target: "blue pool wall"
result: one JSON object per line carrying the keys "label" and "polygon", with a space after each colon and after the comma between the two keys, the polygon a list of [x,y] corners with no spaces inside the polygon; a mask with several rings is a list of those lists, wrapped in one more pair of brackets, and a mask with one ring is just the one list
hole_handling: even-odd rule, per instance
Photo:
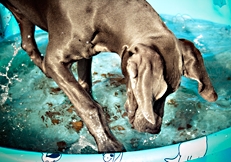
{"label": "blue pool wall", "polygon": [[195,19],[203,19],[223,24],[227,24],[231,25],[231,0],[148,0],[148,1],[155,9],[159,14],[171,14],[169,15],[185,14],[190,16]]}

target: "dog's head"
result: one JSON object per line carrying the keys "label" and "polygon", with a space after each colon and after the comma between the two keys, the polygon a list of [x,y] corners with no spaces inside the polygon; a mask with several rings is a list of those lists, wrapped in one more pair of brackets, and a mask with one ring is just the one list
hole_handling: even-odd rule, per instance
{"label": "dog's head", "polygon": [[163,110],[165,98],[165,93],[167,90],[167,84],[164,78],[164,69],[162,60],[159,54],[147,47],[144,46],[140,48],[135,48],[136,51],[133,53],[127,54],[127,58],[122,58],[122,69],[124,74],[127,79],[127,100],[125,104],[125,107],[128,113],[129,120],[133,127],[139,131],[153,133],[158,133],[160,130],[163,114]]}
{"label": "dog's head", "polygon": [[[172,69],[176,69],[179,73],[177,76],[171,76],[171,78],[176,78],[170,81],[166,81],[166,63],[162,56],[153,49],[147,46],[143,45],[134,49],[132,52],[128,52],[128,50],[124,50],[126,54],[122,54],[122,69],[126,79],[127,83],[127,99],[125,105],[125,107],[128,113],[128,117],[133,127],[139,131],[144,132],[155,133],[159,133],[161,127],[164,110],[164,103],[166,98],[169,94],[173,92],[171,88],[177,89],[179,85],[175,83],[180,83],[180,75],[184,75],[199,82],[198,90],[202,97],[209,101],[214,101],[217,99],[217,95],[214,90],[204,66],[202,58],[200,52],[190,43],[180,39],[179,44],[176,45],[180,52],[176,54],[181,58],[182,58],[182,62],[176,62],[171,65]],[[178,86],[173,88],[172,85]],[[169,75],[177,75],[175,74],[168,74]],[[179,65],[183,65],[181,66],[179,70]]]}

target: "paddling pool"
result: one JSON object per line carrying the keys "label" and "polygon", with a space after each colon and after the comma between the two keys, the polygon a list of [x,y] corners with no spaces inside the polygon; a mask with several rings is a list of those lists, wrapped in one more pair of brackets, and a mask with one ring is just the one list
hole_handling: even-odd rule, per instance
{"label": "paddling pool", "polygon": [[[45,151],[46,149],[39,151],[32,151],[37,149],[24,149],[19,150],[20,147],[13,148],[13,144],[9,146],[2,141],[0,142],[0,161],[5,162],[23,162],[27,161],[44,162],[72,162],[76,161],[107,162],[123,162],[127,161],[142,162],[181,162],[189,160],[199,162],[212,162],[229,161],[231,153],[231,122],[227,120],[231,115],[231,94],[230,90],[231,84],[231,59],[229,58],[231,54],[231,0],[192,0],[149,0],[149,2],[161,16],[168,27],[175,33],[177,37],[187,37],[193,41],[203,54],[208,71],[215,88],[218,92],[219,97],[218,101],[213,104],[204,101],[200,98],[191,96],[196,96],[194,92],[184,89],[196,89],[194,83],[192,83],[185,78],[182,79],[181,89],[175,94],[169,97],[166,102],[166,109],[175,113],[166,114],[162,131],[160,135],[155,136],[143,135],[149,138],[153,138],[149,141],[145,140],[141,142],[137,141],[133,138],[129,139],[133,145],[127,144],[129,152],[120,153],[90,154],[87,152],[83,154],[75,154],[73,145],[69,150],[53,152]],[[17,41],[18,37],[14,37],[19,31],[17,24],[11,13],[0,4],[0,43],[6,42],[6,40]],[[203,116],[196,116],[188,125],[187,121],[184,125],[178,123],[182,121],[169,120],[171,115],[182,116],[182,114],[174,112],[176,108],[185,103],[183,102],[190,102],[197,106],[194,116],[203,112],[208,113]],[[53,125],[56,130],[61,119],[54,117],[62,116],[56,112],[52,113],[47,111],[44,115],[39,114],[44,122],[51,119],[52,123],[46,123],[46,126]],[[10,103],[10,95],[6,91],[2,90],[1,99],[2,109],[7,110],[4,106]],[[199,122],[204,117],[210,127],[219,127],[220,129],[207,130],[205,126],[201,126]],[[126,127],[116,125],[113,128],[117,130],[112,133],[118,133],[120,141],[124,136],[120,136]],[[98,84],[97,72],[95,72],[95,84],[94,88],[96,92],[102,86]],[[200,33],[198,35],[198,30],[203,31],[209,30],[212,25],[215,29],[211,32],[204,35]],[[8,81],[17,81],[17,76],[9,77],[0,71],[0,76],[7,76]],[[44,38],[44,34],[38,27],[36,31],[38,38]],[[121,75],[116,73],[108,72],[107,75],[101,74],[100,77]],[[121,91],[115,91],[115,96],[121,97],[125,94]],[[189,94],[193,101],[188,101],[186,97],[180,100],[185,94]],[[95,92],[93,95],[96,99],[101,100],[101,96]],[[168,128],[175,125],[177,133],[173,132]],[[182,107],[182,111],[194,111],[185,104],[188,109]],[[216,118],[212,113],[215,113],[223,118]],[[29,140],[29,137],[24,136],[23,141]],[[5,67],[11,67],[10,61]],[[7,130],[1,124],[0,129]],[[1,88],[5,85],[0,81]],[[117,109],[123,105],[117,104]],[[6,137],[0,134],[1,139]],[[4,93],[8,98],[4,99]],[[92,143],[92,149],[96,148]],[[225,79],[224,83],[222,80],[223,76]],[[214,66],[220,67],[217,70]],[[217,61],[219,65],[213,63]],[[109,80],[104,80],[105,84]],[[118,59],[114,56],[110,56],[113,58]],[[156,147],[150,147],[155,144]],[[10,88],[10,84],[6,84]],[[53,105],[49,102],[49,106]],[[179,136],[183,136],[184,140]],[[219,38],[216,34],[219,33]],[[164,134],[164,131],[169,133]],[[210,39],[217,39],[215,41]],[[141,144],[145,146],[138,146]],[[29,112],[29,109],[25,110]]]}

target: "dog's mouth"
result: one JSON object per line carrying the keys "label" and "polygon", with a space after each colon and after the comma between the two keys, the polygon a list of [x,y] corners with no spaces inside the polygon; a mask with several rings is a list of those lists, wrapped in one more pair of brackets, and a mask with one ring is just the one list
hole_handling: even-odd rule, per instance
{"label": "dog's mouth", "polygon": [[[164,107],[164,103],[165,99],[162,99],[162,98],[155,102],[152,102],[149,107],[139,107],[135,99],[132,102],[128,99],[125,104],[125,107],[128,113],[128,117],[131,124],[133,128],[141,132],[147,132],[152,134],[156,134],[160,132],[161,128],[163,115]],[[148,108],[148,112],[147,110]]]}

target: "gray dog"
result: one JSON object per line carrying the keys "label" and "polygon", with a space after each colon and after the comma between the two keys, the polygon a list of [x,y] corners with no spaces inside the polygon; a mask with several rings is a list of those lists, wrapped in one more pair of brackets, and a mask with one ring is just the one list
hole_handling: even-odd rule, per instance
{"label": "gray dog", "polygon": [[[95,139],[98,146],[98,152],[106,152],[125,151],[123,145],[114,137],[109,128],[101,106],[95,101],[91,97],[90,91],[92,86],[91,77],[91,68],[92,56],[104,51],[109,51],[118,53],[121,58],[121,68],[126,81],[127,89],[127,99],[125,106],[132,127],[139,131],[153,133],[159,133],[162,121],[164,109],[164,103],[167,96],[178,89],[182,75],[198,81],[198,91],[203,98],[209,101],[214,101],[218,98],[211,83],[203,63],[202,57],[198,49],[189,41],[182,39],[178,40],[171,31],[167,28],[153,8],[144,0],[0,0],[0,2],[12,12],[16,19],[20,27],[22,40],[22,47],[28,54],[33,61],[43,72],[48,77],[54,79],[59,86],[65,93],[75,107],[78,114],[80,116]],[[34,37],[35,24],[49,33],[49,41],[46,54],[43,59],[37,47]],[[71,65],[75,62],[78,64],[78,82],[70,71]]]}

